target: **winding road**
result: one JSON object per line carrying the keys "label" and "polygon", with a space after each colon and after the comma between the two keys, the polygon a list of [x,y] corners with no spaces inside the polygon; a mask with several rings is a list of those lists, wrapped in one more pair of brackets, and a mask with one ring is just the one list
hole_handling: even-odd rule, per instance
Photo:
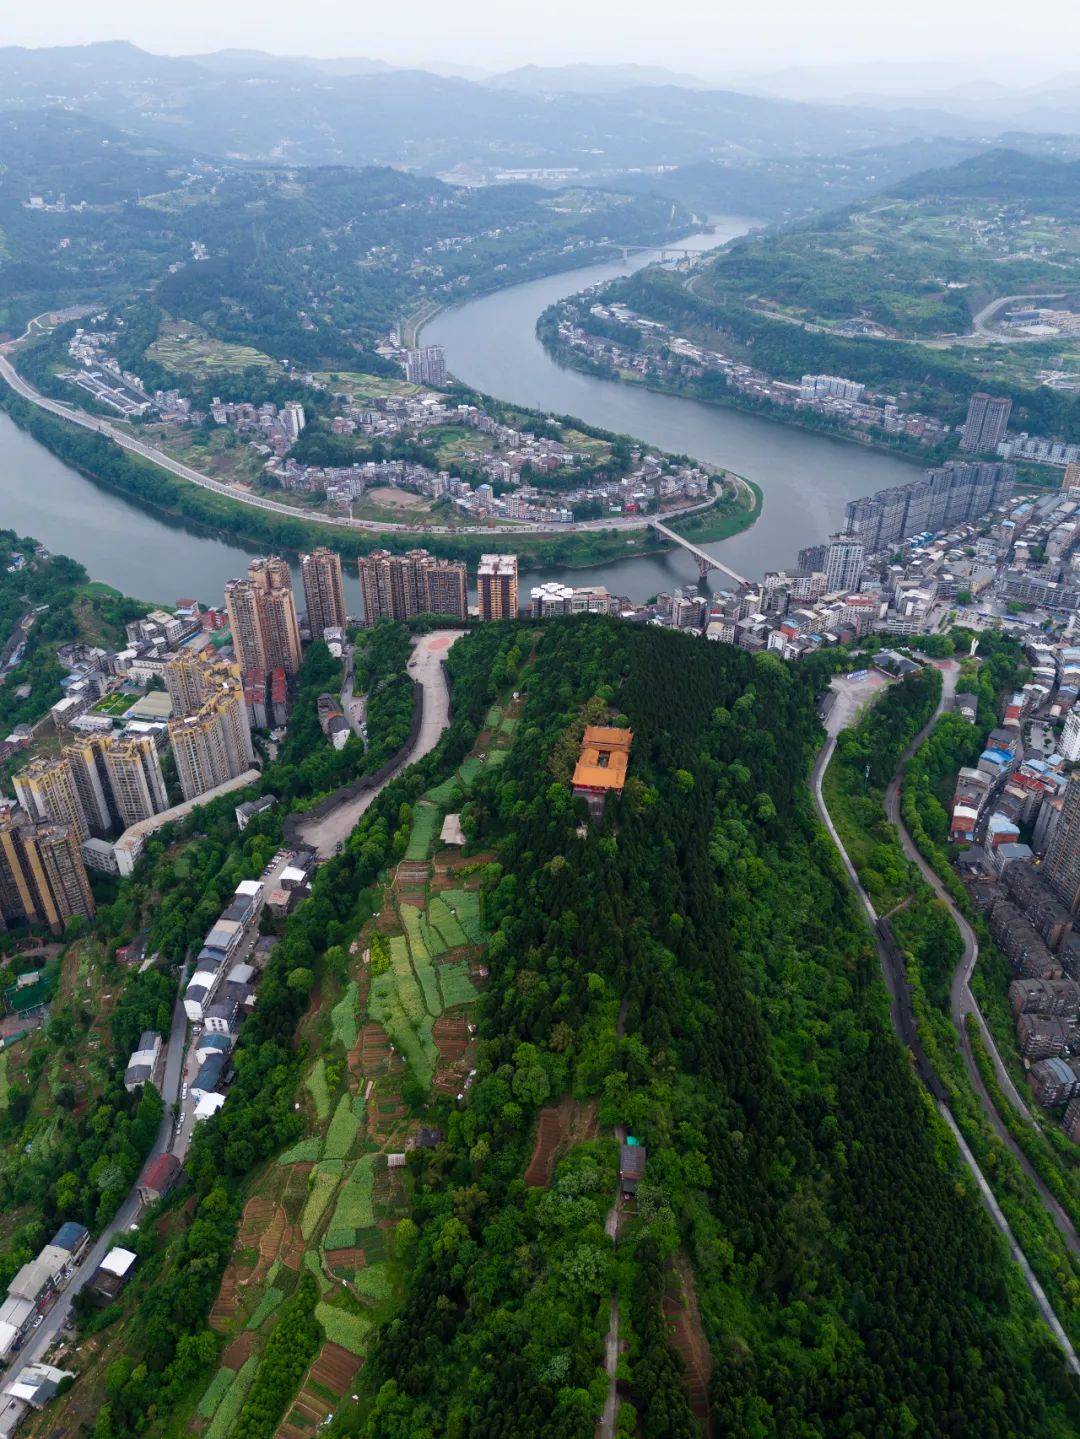
{"label": "winding road", "polygon": [[[975,1179],[981,1198],[1019,1267],[1041,1315],[1065,1353],[1067,1366],[1073,1374],[1080,1376],[1080,1360],[1018,1242],[983,1173],[959,1129],[947,1102],[946,1093],[919,1041],[900,954],[886,922],[879,917],[860,880],[835,827],[822,794],[822,779],[835,749],[837,736],[856,719],[862,707],[885,682],[873,673],[860,683],[837,677],[832,683],[833,701],[826,717],[826,740],[817,757],[811,774],[811,791],[817,813],[837,849],[849,881],[871,925],[875,944],[890,999],[890,1011],[896,1036],[912,1051],[917,1071],[958,1144],[961,1157]],[[901,757],[901,769],[932,728],[945,706],[949,673],[947,665],[943,667],[943,695],[937,711]],[[1004,1128],[983,1087],[976,1090],[998,1134]],[[966,951],[960,966],[967,984],[975,960],[968,965]],[[957,664],[953,663],[949,696],[955,691]],[[1007,1130],[1002,1137],[1008,1144]],[[1014,1142],[1009,1147],[1017,1154]]]}
{"label": "winding road", "polygon": [[1016,1110],[1033,1129],[1040,1130],[1037,1121],[1012,1080],[969,984],[978,960],[978,938],[938,874],[918,850],[901,817],[901,799],[903,780],[909,761],[931,732],[954,696],[960,666],[953,660],[939,665],[944,680],[941,699],[932,717],[909,744],[885,793],[885,810],[890,823],[896,828],[906,858],[916,864],[923,879],[947,907],[961,937],[964,951],[952,977],[950,999],[951,1015],[968,1078],[992,1127],[1036,1188],[1042,1202],[1072,1254],[1080,1253],[1077,1232],[1064,1208],[1047,1187],[1005,1125],[987,1089],[973,1054],[966,1021],[969,1014],[975,1018],[1002,1091]]}
{"label": "winding road", "polygon": [[443,663],[449,648],[465,631],[447,629],[433,631],[416,640],[406,671],[421,687],[422,707],[420,726],[415,743],[394,769],[379,785],[356,794],[346,793],[340,803],[326,812],[302,820],[298,831],[301,839],[316,850],[321,861],[337,853],[362,815],[387,785],[408,766],[422,758],[434,748],[450,721],[450,695]]}

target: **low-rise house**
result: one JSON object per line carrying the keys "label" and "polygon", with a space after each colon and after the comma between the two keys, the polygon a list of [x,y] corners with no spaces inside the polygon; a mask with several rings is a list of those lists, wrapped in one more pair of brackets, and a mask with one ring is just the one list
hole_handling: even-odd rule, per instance
{"label": "low-rise house", "polygon": [[166,1196],[177,1183],[182,1173],[181,1162],[173,1153],[165,1153],[154,1158],[146,1168],[138,1183],[137,1190],[141,1203],[146,1206],[154,1203]]}
{"label": "low-rise house", "polygon": [[203,1021],[205,1007],[210,1003],[220,978],[220,972],[216,969],[208,969],[200,967],[192,977],[185,990],[184,1003],[187,1019],[195,1024]]}
{"label": "low-rise house", "polygon": [[74,1221],[66,1221],[60,1227],[50,1242],[51,1246],[69,1253],[69,1267],[73,1267],[82,1259],[89,1248],[91,1237],[89,1231],[85,1226]]}
{"label": "low-rise house", "polygon": [[91,1289],[104,1298],[113,1299],[127,1283],[137,1258],[136,1253],[117,1246],[103,1260],[89,1283]]}
{"label": "low-rise house", "polygon": [[273,796],[267,795],[256,800],[246,801],[235,807],[234,812],[238,829],[242,832],[254,818],[274,806],[276,800]]}
{"label": "low-rise house", "polygon": [[8,1286],[8,1292],[11,1297],[30,1301],[42,1314],[50,1307],[68,1277],[70,1256],[66,1251],[47,1244],[35,1258],[22,1266]]}
{"label": "low-rise house", "polygon": [[625,1201],[635,1199],[639,1182],[644,1176],[647,1154],[646,1148],[632,1141],[620,1145],[620,1167],[619,1174],[621,1195]]}
{"label": "low-rise house", "polygon": [[9,1295],[0,1306],[0,1363],[6,1363],[17,1350],[39,1312],[33,1301]]}
{"label": "low-rise house", "polygon": [[65,1379],[75,1377],[73,1373],[44,1363],[25,1365],[4,1388],[4,1394],[40,1410],[58,1393],[61,1382]]}
{"label": "low-rise house", "polygon": [[162,1054],[162,1040],[160,1035],[152,1031],[144,1031],[141,1036],[137,1048],[131,1055],[125,1070],[124,1083],[125,1089],[130,1092],[143,1085],[157,1083]]}
{"label": "low-rise house", "polygon": [[260,880],[243,880],[237,885],[234,896],[234,903],[240,902],[244,905],[246,914],[245,923],[255,918],[263,904],[265,887]]}
{"label": "low-rise house", "polygon": [[213,1116],[225,1104],[226,1096],[217,1092],[202,1094],[197,1101],[193,1116],[195,1122],[200,1122]]}
{"label": "low-rise house", "polygon": [[216,1091],[221,1083],[228,1063],[228,1055],[219,1053],[210,1055],[204,1060],[190,1086],[192,1095],[197,1099],[206,1094]]}
{"label": "low-rise house", "polygon": [[1026,861],[1032,859],[1032,849],[1026,844],[1014,841],[1001,843],[990,850],[991,863],[995,871],[999,876],[1003,874],[1008,866],[1014,863]]}
{"label": "low-rise house", "polygon": [[226,1055],[231,1052],[234,1042],[234,1036],[222,1033],[204,1032],[198,1041],[195,1050],[195,1058],[200,1065],[213,1054],[219,1054]]}

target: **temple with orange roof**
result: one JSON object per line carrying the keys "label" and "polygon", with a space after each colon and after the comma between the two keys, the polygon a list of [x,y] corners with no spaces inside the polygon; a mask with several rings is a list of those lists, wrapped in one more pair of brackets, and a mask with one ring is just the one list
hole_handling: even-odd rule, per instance
{"label": "temple with orange roof", "polygon": [[573,794],[585,797],[592,817],[598,817],[602,814],[608,792],[621,792],[625,783],[633,734],[629,729],[600,726],[588,726],[585,730],[572,782]]}

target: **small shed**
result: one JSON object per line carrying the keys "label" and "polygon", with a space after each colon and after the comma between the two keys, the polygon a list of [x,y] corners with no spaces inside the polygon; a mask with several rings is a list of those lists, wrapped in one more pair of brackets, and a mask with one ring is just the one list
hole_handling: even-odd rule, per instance
{"label": "small shed", "polygon": [[623,1199],[632,1200],[636,1195],[638,1185],[644,1174],[647,1155],[645,1147],[638,1144],[632,1139],[620,1146],[620,1188]]}

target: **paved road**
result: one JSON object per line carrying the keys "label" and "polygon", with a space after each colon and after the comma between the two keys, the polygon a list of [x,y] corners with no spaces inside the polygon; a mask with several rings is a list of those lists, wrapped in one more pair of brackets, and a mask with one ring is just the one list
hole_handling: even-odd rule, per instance
{"label": "paved road", "polygon": [[[558,525],[500,523],[497,527],[477,526],[452,526],[356,519],[352,517],[312,513],[286,503],[255,495],[244,489],[210,477],[175,459],[163,451],[145,443],[114,423],[43,395],[21,377],[6,354],[16,341],[0,347],[0,377],[22,398],[58,417],[111,439],[124,449],[154,463],[174,475],[201,488],[223,494],[239,503],[293,519],[312,521],[348,530],[464,535],[475,533],[495,537],[515,534],[537,537],[559,535],[580,531],[643,530],[649,526],[646,516],[616,516]],[[715,502],[711,499],[666,512],[664,518],[670,522],[710,507]]]}
{"label": "paved road", "polygon": [[[1065,299],[1065,292],[1053,294],[1048,292],[1040,294],[1006,295],[993,300],[981,309],[972,319],[972,329],[974,333],[989,338],[996,342],[1009,344],[1030,343],[1046,336],[1018,335],[993,327],[991,323],[992,317],[1000,310],[1011,304],[1026,302],[1031,303],[1037,300]],[[960,337],[955,343],[959,343],[969,337]]]}
{"label": "paved road", "polygon": [[931,732],[955,693],[959,667],[955,660],[939,665],[943,676],[942,698],[932,718],[915,737],[902,756],[897,771],[885,792],[886,815],[897,830],[905,856],[919,867],[921,875],[947,907],[963,941],[963,952],[952,978],[950,1000],[951,1014],[967,1075],[990,1124],[1032,1182],[1042,1202],[1069,1249],[1075,1254],[1080,1252],[1076,1230],[1063,1206],[1046,1186],[1008,1130],[989,1094],[971,1048],[966,1021],[968,1015],[974,1016],[1003,1092],[1023,1119],[1038,1131],[1038,1124],[1007,1071],[988,1025],[969,986],[978,958],[978,940],[969,922],[959,909],[942,880],[918,850],[902,819],[900,802],[904,775],[910,759]]}
{"label": "paved road", "polygon": [[[9,1383],[25,1366],[37,1362],[56,1339],[70,1315],[74,1298],[87,1283],[113,1245],[113,1241],[134,1223],[141,1207],[136,1185],[107,1225],[37,1330],[32,1331],[4,1379]],[[156,1138],[140,1176],[151,1161],[167,1151],[172,1138],[173,1127],[172,1108],[178,1096],[186,1033],[186,1017],[181,993],[175,1001],[162,1081],[163,1115]]]}
{"label": "paved road", "polygon": [[931,1090],[938,1108],[957,1140],[962,1158],[974,1177],[985,1205],[1020,1267],[1033,1298],[1045,1321],[1064,1351],[1068,1368],[1080,1376],[1080,1362],[1046,1295],[1031,1269],[976,1160],[965,1142],[942,1096],[944,1089],[928,1070],[928,1063],[915,1034],[910,1032],[910,1007],[903,1004],[893,956],[882,933],[883,928],[838,835],[822,796],[821,779],[834,750],[837,734],[854,720],[863,704],[871,697],[869,676],[862,683],[841,679],[833,680],[833,691],[836,696],[826,720],[827,739],[813,768],[811,790],[818,815],[837,848],[850,884],[872,924],[875,944],[890,997],[890,1009],[894,1030],[901,1042],[915,1050],[917,1072]]}
{"label": "paved road", "polygon": [[345,799],[327,814],[313,818],[300,827],[300,836],[304,842],[316,849],[320,860],[329,858],[341,848],[362,815],[382,790],[408,766],[422,758],[434,748],[450,722],[450,696],[442,664],[450,647],[465,632],[460,630],[436,630],[414,642],[414,650],[407,667],[409,675],[420,683],[422,690],[421,722],[416,742],[403,760],[379,787]]}
{"label": "paved road", "polygon": [[345,645],[343,680],[340,699],[343,712],[354,734],[362,740],[366,739],[365,725],[366,711],[366,696],[356,695],[354,689],[354,649],[352,645]]}

